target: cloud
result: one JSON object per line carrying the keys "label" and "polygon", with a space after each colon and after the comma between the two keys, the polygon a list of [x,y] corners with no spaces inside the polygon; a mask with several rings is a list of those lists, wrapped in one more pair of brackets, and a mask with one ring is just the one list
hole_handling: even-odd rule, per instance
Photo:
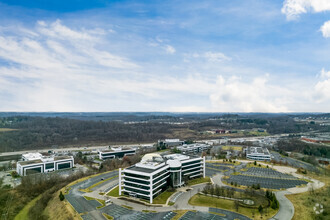
{"label": "cloud", "polygon": [[281,10],[283,14],[285,14],[288,20],[294,20],[298,18],[300,14],[306,13],[309,11],[316,12],[329,11],[330,9],[330,1],[328,0],[285,0],[283,4],[283,6]]}
{"label": "cloud", "polygon": [[232,59],[231,57],[227,56],[223,53],[219,52],[207,51],[208,52],[200,53],[195,53],[185,54],[185,58],[183,59],[188,62],[191,58],[196,59],[201,58],[209,62],[218,62],[231,61]]}
{"label": "cloud", "polygon": [[166,53],[170,54],[174,54],[176,51],[176,50],[173,46],[169,45],[166,45],[165,48]]}
{"label": "cloud", "polygon": [[324,38],[330,38],[330,19],[329,21],[325,22],[321,27],[320,29]]}
{"label": "cloud", "polygon": [[225,112],[229,111],[240,112],[285,112],[290,110],[286,107],[287,101],[284,94],[290,92],[285,89],[278,86],[275,86],[268,83],[268,76],[256,77],[250,82],[244,81],[240,78],[235,76],[228,79],[226,79],[220,75],[219,75],[216,81],[216,85],[217,89],[214,93],[210,95],[210,99],[214,108],[218,111]]}
{"label": "cloud", "polygon": [[211,62],[215,62],[230,61],[231,59],[231,58],[227,56],[222,53],[218,52],[209,52],[211,51],[204,53],[204,56],[207,60]]}
{"label": "cloud", "polygon": [[318,103],[323,102],[329,102],[330,100],[330,71],[326,71],[323,69],[322,68],[319,80],[314,87],[314,95],[315,99]]}

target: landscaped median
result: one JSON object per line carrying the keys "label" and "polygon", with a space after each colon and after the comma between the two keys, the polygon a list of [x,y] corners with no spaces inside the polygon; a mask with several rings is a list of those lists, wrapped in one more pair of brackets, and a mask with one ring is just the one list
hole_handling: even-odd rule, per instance
{"label": "landscaped median", "polygon": [[94,200],[98,201],[101,205],[102,206],[98,206],[97,209],[99,209],[105,207],[105,200],[97,199],[92,197],[84,196],[83,197],[87,200]]}

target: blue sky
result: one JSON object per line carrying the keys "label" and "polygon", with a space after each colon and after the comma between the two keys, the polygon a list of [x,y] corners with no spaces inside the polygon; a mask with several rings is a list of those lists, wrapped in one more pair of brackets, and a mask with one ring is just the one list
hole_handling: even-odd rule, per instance
{"label": "blue sky", "polygon": [[330,0],[245,0],[185,1],[108,1],[104,0],[88,1],[78,0],[56,1],[38,0],[34,1],[12,0],[0,1],[0,111],[164,111],[199,112],[330,112]]}

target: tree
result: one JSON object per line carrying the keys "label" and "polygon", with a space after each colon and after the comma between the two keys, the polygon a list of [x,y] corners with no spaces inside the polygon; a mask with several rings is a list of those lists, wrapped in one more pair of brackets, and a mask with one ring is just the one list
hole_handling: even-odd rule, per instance
{"label": "tree", "polygon": [[12,171],[11,174],[13,178],[17,178],[19,176],[17,172],[16,171]]}
{"label": "tree", "polygon": [[65,198],[63,194],[62,195],[62,191],[60,191],[59,197],[60,201],[63,201]]}
{"label": "tree", "polygon": [[262,214],[263,208],[261,205],[259,205],[258,210],[260,214]]}
{"label": "tree", "polygon": [[255,167],[257,164],[257,162],[255,160],[254,163]]}

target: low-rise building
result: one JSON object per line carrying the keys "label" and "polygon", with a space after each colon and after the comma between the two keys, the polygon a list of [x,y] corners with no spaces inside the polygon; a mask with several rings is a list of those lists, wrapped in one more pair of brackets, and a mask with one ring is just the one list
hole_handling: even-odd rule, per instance
{"label": "low-rise building", "polygon": [[23,161],[19,161],[18,160],[16,169],[18,174],[22,176],[25,176],[30,174],[50,172],[63,169],[70,168],[74,167],[74,158],[71,156],[43,156],[42,154],[38,153],[30,153],[28,154],[23,154],[22,157]]}
{"label": "low-rise building", "polygon": [[187,180],[198,177],[205,177],[205,158],[197,157],[193,158],[185,155],[178,154],[174,154],[163,156],[163,157],[155,153],[150,154],[146,154],[139,163],[136,164],[123,170],[119,169],[119,195],[124,194],[148,200],[151,204],[154,198],[170,186],[175,187],[180,187],[184,185]]}
{"label": "low-rise building", "polygon": [[132,148],[124,147],[112,147],[108,150],[100,150],[98,151],[99,159],[104,160],[104,159],[108,159],[121,158],[128,155],[135,155],[136,153],[136,149]]}
{"label": "low-rise building", "polygon": [[201,152],[206,151],[211,148],[211,146],[206,144],[198,143],[194,144],[184,145],[177,147],[177,150],[180,150],[182,154],[196,154]]}
{"label": "low-rise building", "polygon": [[184,144],[184,141],[180,141],[179,139],[167,139],[163,140],[158,140],[158,145],[160,146],[171,147],[180,146]]}
{"label": "low-rise building", "polygon": [[266,147],[248,147],[244,150],[246,150],[246,158],[249,159],[259,161],[270,161],[271,159],[271,155]]}

